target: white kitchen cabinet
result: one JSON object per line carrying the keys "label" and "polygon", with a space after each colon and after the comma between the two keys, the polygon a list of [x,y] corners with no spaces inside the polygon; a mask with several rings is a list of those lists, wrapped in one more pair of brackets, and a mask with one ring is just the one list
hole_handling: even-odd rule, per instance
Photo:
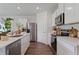
{"label": "white kitchen cabinet", "polygon": [[58,6],[58,8],[56,12],[56,16],[58,16],[62,13],[64,13],[64,4],[63,3],[59,3]]}
{"label": "white kitchen cabinet", "polygon": [[58,7],[55,11],[52,16],[52,26],[55,26],[55,18],[59,16],[63,13],[64,13],[64,4],[63,3],[59,3],[58,6]]}
{"label": "white kitchen cabinet", "polygon": [[52,16],[52,26],[55,26],[55,23],[56,11],[55,11]]}
{"label": "white kitchen cabinet", "polygon": [[0,55],[6,55],[6,49],[7,48],[4,47],[0,48]]}
{"label": "white kitchen cabinet", "polygon": [[60,15],[61,13],[65,13],[65,24],[67,24],[79,22],[79,3],[59,3],[58,5],[58,9],[56,11],[56,17]]}
{"label": "white kitchen cabinet", "polygon": [[4,41],[0,41],[0,55],[17,55],[15,54],[20,55],[18,54],[24,55],[26,51],[30,44],[30,33],[22,32],[21,34],[23,35],[19,37],[9,37],[8,40]]}
{"label": "white kitchen cabinet", "polygon": [[73,55],[74,53],[74,46],[71,45],[66,43],[66,42],[59,40],[57,40],[57,55]]}
{"label": "white kitchen cabinet", "polygon": [[12,43],[7,46],[6,47],[6,55],[21,55],[21,40],[20,39]]}
{"label": "white kitchen cabinet", "polygon": [[56,16],[57,18],[60,14],[60,10],[59,7],[56,11]]}
{"label": "white kitchen cabinet", "polygon": [[76,17],[75,21],[78,22],[79,22],[79,3],[75,3],[75,14],[76,12],[75,19]]}
{"label": "white kitchen cabinet", "polygon": [[65,37],[57,36],[57,55],[79,55],[79,39],[77,38]]}
{"label": "white kitchen cabinet", "polygon": [[60,14],[64,12],[64,3],[59,3],[58,7],[60,11],[59,14],[60,12]]}
{"label": "white kitchen cabinet", "polygon": [[79,22],[79,4],[73,3],[66,3],[65,5],[64,3],[65,9],[65,24],[74,23]]}
{"label": "white kitchen cabinet", "polygon": [[30,35],[28,35],[24,36],[21,40],[21,54],[24,55],[30,44]]}

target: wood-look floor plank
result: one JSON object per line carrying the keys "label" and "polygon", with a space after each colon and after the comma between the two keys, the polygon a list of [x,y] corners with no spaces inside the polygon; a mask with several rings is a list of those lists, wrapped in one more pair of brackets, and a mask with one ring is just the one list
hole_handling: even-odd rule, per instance
{"label": "wood-look floor plank", "polygon": [[53,52],[50,47],[44,44],[39,43],[31,42],[30,46],[25,54],[26,55],[53,55],[54,53],[53,54],[54,49]]}

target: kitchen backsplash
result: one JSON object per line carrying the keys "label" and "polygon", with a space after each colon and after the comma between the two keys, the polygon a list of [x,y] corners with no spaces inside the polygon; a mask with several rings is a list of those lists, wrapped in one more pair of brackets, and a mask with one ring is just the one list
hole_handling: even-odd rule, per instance
{"label": "kitchen backsplash", "polygon": [[66,25],[58,26],[62,29],[71,29],[71,27],[73,27],[77,29],[78,31],[79,29],[79,23],[75,24]]}

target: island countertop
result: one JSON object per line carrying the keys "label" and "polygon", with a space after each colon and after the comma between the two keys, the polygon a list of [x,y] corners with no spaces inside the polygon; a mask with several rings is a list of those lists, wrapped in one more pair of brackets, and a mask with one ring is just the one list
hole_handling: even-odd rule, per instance
{"label": "island countertop", "polygon": [[30,35],[30,33],[22,32],[22,34],[21,32],[22,36],[16,37],[9,37],[8,40],[2,41],[0,39],[0,48],[5,47],[10,44],[18,40],[19,40],[25,36]]}

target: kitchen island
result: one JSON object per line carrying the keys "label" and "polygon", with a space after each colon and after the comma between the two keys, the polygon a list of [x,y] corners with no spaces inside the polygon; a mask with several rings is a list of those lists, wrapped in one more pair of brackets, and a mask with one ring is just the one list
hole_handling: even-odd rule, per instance
{"label": "kitchen island", "polygon": [[22,34],[21,32],[22,36],[16,37],[9,37],[8,40],[2,41],[0,39],[0,55],[21,55],[25,54],[26,51],[30,44],[30,33],[22,32]]}
{"label": "kitchen island", "polygon": [[79,38],[74,38],[66,36],[57,36],[57,55],[79,55]]}

